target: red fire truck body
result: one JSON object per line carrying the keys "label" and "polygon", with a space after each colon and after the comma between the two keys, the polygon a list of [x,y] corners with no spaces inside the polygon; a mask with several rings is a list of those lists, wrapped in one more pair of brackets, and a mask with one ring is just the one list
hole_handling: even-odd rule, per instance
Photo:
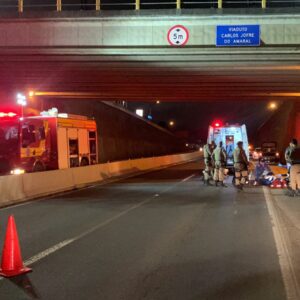
{"label": "red fire truck body", "polygon": [[62,114],[58,114],[58,116],[34,116],[21,118],[13,113],[0,113],[0,173],[5,173],[18,174],[26,172],[34,172],[55,169],[63,169],[73,167],[90,165],[98,163],[97,146],[97,131],[96,122],[85,117],[81,116]]}

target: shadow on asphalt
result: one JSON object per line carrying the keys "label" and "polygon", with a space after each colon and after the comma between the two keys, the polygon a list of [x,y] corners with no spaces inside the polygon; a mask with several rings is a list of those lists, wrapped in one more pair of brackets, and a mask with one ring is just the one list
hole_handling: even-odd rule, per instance
{"label": "shadow on asphalt", "polygon": [[[286,299],[284,288],[279,267],[276,269],[277,264],[271,265],[273,257],[266,264],[258,265],[246,253],[234,253],[230,255],[222,255],[209,259],[204,259],[198,262],[194,261],[188,262],[184,264],[163,264],[148,273],[140,274],[136,285],[135,292],[125,299],[135,300],[142,299],[148,300],[153,299],[159,300],[172,299],[209,300],[281,300]],[[259,257],[259,249],[257,254],[254,252],[252,257]],[[188,290],[188,296],[184,295]]]}
{"label": "shadow on asphalt", "polygon": [[20,289],[26,293],[30,298],[35,299],[40,299],[40,297],[36,290],[36,289],[31,282],[28,276],[25,274],[26,275],[22,275],[10,278],[8,280],[15,285]]}

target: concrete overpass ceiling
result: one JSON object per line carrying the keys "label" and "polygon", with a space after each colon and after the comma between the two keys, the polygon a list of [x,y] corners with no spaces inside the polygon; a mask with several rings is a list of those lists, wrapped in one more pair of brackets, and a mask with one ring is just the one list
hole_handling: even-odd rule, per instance
{"label": "concrete overpass ceiling", "polygon": [[40,55],[30,56],[1,56],[0,62],[0,86],[2,90],[16,90],[33,89],[38,91],[61,92],[65,97],[82,98],[82,94],[86,98],[108,100],[122,99],[130,101],[152,101],[158,98],[164,101],[184,101],[245,100],[266,100],[271,97],[291,97],[296,100],[300,92],[300,64],[299,60],[289,61],[275,61],[269,60],[257,61],[254,56],[253,60],[220,61],[192,59],[183,55],[167,59],[156,57],[150,60],[135,58],[119,60],[119,58],[111,57],[105,60],[92,56],[63,56],[56,57]]}

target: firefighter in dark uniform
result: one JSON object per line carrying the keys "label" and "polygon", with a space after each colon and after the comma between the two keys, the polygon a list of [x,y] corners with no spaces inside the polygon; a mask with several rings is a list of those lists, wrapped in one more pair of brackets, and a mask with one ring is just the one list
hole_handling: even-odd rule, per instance
{"label": "firefighter in dark uniform", "polygon": [[286,159],[289,176],[289,188],[285,195],[287,195],[291,197],[298,196],[300,196],[300,151],[298,147],[298,143],[297,139],[292,139],[288,148],[286,149],[285,154],[285,159]]}
{"label": "firefighter in dark uniform", "polygon": [[215,182],[215,186],[218,186],[218,182],[220,182],[222,187],[228,187],[224,184],[225,176],[224,174],[227,160],[227,155],[226,151],[223,146],[223,142],[221,140],[218,145],[215,149],[212,154],[212,158],[214,162],[214,176],[213,178]]}
{"label": "firefighter in dark uniform", "polygon": [[288,170],[289,172],[292,164],[293,164],[293,160],[292,156],[295,151],[295,150],[297,147],[298,143],[296,139],[292,139],[292,140],[289,145],[285,151],[285,158],[287,165]]}
{"label": "firefighter in dark uniform", "polygon": [[204,177],[204,184],[209,185],[210,185],[210,180],[213,176],[213,167],[212,154],[215,147],[216,146],[214,141],[212,141],[211,144],[207,143],[203,148],[204,162],[205,166],[205,170],[203,171]]}
{"label": "firefighter in dark uniform", "polygon": [[243,142],[241,141],[237,143],[237,147],[234,151],[233,156],[234,161],[235,179],[235,185],[238,189],[242,190],[243,185],[245,184],[248,179],[248,168],[249,162],[246,155],[245,151],[243,148]]}

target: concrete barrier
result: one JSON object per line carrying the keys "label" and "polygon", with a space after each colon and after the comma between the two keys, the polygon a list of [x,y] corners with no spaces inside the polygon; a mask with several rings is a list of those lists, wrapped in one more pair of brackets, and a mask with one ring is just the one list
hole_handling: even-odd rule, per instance
{"label": "concrete barrier", "polygon": [[0,205],[3,206],[10,204],[11,201],[26,198],[26,196],[24,192],[23,183],[23,177],[21,176],[0,176],[0,192],[1,190],[0,197]]}
{"label": "concrete barrier", "polygon": [[35,173],[29,173],[21,175],[5,176],[0,177],[0,207],[20,202],[39,197],[66,191],[81,187],[108,179],[120,176],[124,176],[164,167],[197,159],[201,157],[200,152],[194,152],[183,154],[146,158],[116,162],[76,168]]}
{"label": "concrete barrier", "polygon": [[65,169],[63,170],[57,170],[46,172],[32,173],[28,173],[20,176],[23,180],[23,190],[26,198],[38,197],[46,194],[50,194],[54,192],[60,192],[72,189],[74,186],[74,182],[72,174],[73,169]]}

